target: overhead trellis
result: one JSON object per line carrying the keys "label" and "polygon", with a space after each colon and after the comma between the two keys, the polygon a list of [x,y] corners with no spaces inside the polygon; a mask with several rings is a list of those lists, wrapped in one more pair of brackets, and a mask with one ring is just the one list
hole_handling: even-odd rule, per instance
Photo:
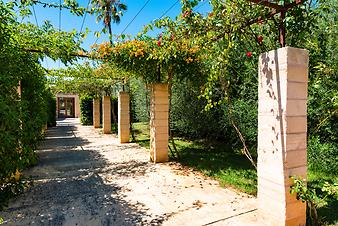
{"label": "overhead trellis", "polygon": [[[281,46],[285,46],[285,15],[287,11],[303,3],[305,0],[283,1],[257,0],[213,1],[213,15],[203,16],[199,13],[193,12],[193,8],[198,4],[198,0],[182,0],[182,12],[175,21],[168,17],[162,18],[147,26],[139,36],[132,40],[126,40],[122,36],[118,42],[95,45],[90,53],[80,47],[83,36],[75,31],[69,32],[58,32],[46,23],[34,33],[29,30],[24,35],[34,38],[22,39],[27,41],[23,45],[23,49],[29,52],[38,53],[41,57],[46,55],[54,59],[60,58],[65,62],[69,62],[78,57],[88,57],[106,63],[104,71],[111,73],[107,77],[117,77],[121,81],[127,81],[130,76],[140,77],[147,83],[157,81],[171,81],[173,77],[180,78],[188,77],[193,79],[198,78],[201,70],[205,70],[203,61],[214,60],[208,52],[208,48],[214,48],[225,39],[227,43],[224,47],[224,55],[231,48],[233,41],[230,37],[237,33],[243,33],[243,30],[260,21],[267,20],[280,13],[279,32],[279,41]],[[94,13],[96,9],[81,8],[75,0],[67,0],[62,4],[46,3],[45,7],[53,7],[61,9],[76,10],[83,12]],[[147,36],[148,30],[155,27],[164,29],[163,33],[155,38]],[[33,4],[45,4],[44,2],[35,0],[25,1],[22,7]],[[228,10],[237,7],[237,11]],[[28,28],[33,25],[22,25]],[[64,40],[60,44],[56,40]],[[116,67],[124,72],[116,71]],[[252,6],[257,4],[257,8]],[[113,68],[109,72],[108,68]]]}
{"label": "overhead trellis", "polygon": [[[286,1],[248,0],[226,1],[213,1],[213,13],[206,16],[193,12],[193,8],[197,5],[199,1],[187,1],[183,1],[182,12],[176,20],[166,17],[146,26],[139,36],[132,40],[126,40],[122,39],[114,44],[104,43],[94,46],[91,56],[111,63],[133,74],[138,74],[144,81],[149,82],[171,80],[174,74],[178,79],[182,74],[182,77],[198,77],[198,73],[205,61],[214,61],[215,57],[207,53],[210,48],[217,48],[217,42],[222,43],[225,56],[234,45],[236,35],[244,33],[245,29],[251,32],[250,26],[256,23],[262,23],[263,20],[275,19],[271,18],[281,12],[280,21],[277,25],[280,32],[279,42],[281,46],[285,46],[285,13],[289,10],[303,3],[305,0]],[[148,31],[155,27],[164,30],[158,37],[154,38],[147,36]],[[261,45],[262,41],[257,40],[258,44]],[[236,6],[237,10],[233,10]]]}
{"label": "overhead trellis", "polygon": [[92,96],[99,96],[103,94],[112,94],[117,92],[121,86],[125,83],[125,79],[122,78],[122,71],[114,68],[105,64],[103,64],[95,68],[88,63],[83,64],[77,64],[71,67],[64,69],[60,69],[48,70],[47,74],[47,78],[51,87],[52,91],[55,93],[63,92],[64,93],[69,93],[88,94]]}
{"label": "overhead trellis", "polygon": [[22,50],[38,54],[41,59],[46,56],[47,56],[54,60],[60,59],[64,63],[71,62],[75,60],[75,56],[85,56],[84,52],[80,45],[81,45],[83,38],[75,31],[69,32],[59,31],[53,27],[50,23],[46,22],[40,27],[38,27],[30,23],[24,24],[18,24],[12,29],[18,30],[19,36],[17,36],[17,42],[21,47]]}
{"label": "overhead trellis", "polygon": [[[269,19],[278,14],[280,14],[279,32],[280,32],[279,38],[281,46],[285,46],[285,18],[286,12],[295,7],[305,2],[305,0],[245,0],[246,2],[250,2],[259,5],[272,9],[266,13],[250,18],[245,18],[245,22],[238,26],[243,28],[251,25],[260,21]],[[39,4],[46,7],[70,10],[70,12],[74,13],[75,15],[82,16],[86,13],[94,14],[94,13],[98,14],[100,9],[94,7],[90,8],[86,7],[82,7],[74,0],[65,0],[62,4],[54,3],[50,3],[38,0],[28,0],[23,2],[21,1],[13,1],[12,3],[21,8],[26,8],[24,7],[30,5]],[[83,49],[67,53],[68,57],[88,57],[89,53]],[[25,50],[29,52],[39,53],[41,54],[53,52],[53,48],[26,48]],[[226,26],[222,29],[225,30],[212,38],[213,41],[217,41],[225,35],[229,30]],[[190,7],[194,4],[199,1],[190,1],[184,0],[182,9],[183,11]],[[243,1],[239,0],[233,2],[238,2],[238,4],[242,4]]]}

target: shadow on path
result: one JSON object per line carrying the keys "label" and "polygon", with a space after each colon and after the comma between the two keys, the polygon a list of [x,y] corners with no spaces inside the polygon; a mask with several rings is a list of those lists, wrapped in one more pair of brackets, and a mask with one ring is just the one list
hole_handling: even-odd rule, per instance
{"label": "shadow on path", "polygon": [[149,163],[145,162],[132,161],[116,164],[108,163],[103,157],[91,150],[84,150],[82,146],[86,145],[90,142],[84,138],[75,136],[76,126],[77,121],[68,120],[58,121],[57,127],[49,129],[45,139],[37,152],[40,159],[39,164],[35,167],[25,172],[25,176],[31,176],[35,184],[26,192],[11,202],[8,208],[0,214],[5,219],[5,225],[44,225],[79,225],[84,226],[107,225],[154,225],[162,223],[165,217],[158,216],[154,219],[143,210],[141,205],[132,205],[127,202],[119,194],[122,188],[115,184],[114,181],[108,182],[102,179],[101,175],[106,174],[116,177],[132,176],[139,173],[145,172]]}

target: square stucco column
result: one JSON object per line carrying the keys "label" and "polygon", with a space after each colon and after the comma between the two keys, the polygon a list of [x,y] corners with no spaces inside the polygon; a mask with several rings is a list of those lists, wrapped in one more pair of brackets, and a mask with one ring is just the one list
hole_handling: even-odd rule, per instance
{"label": "square stucco column", "polygon": [[94,128],[99,128],[100,126],[100,99],[98,98],[94,98],[93,101],[93,124]]}
{"label": "square stucco column", "polygon": [[168,84],[153,84],[151,87],[151,91],[150,114],[150,157],[152,161],[156,163],[159,162],[164,162],[168,161],[168,134],[169,136],[168,129],[168,115],[169,109],[168,88]]}
{"label": "square stucco column", "polygon": [[308,50],[287,47],[261,54],[259,61],[258,118],[258,201],[259,219],[262,220],[262,225],[277,226],[295,226],[306,225],[306,203],[297,200],[295,196],[290,194],[290,186],[292,182],[289,176],[297,176],[306,179],[307,173],[307,147],[306,143],[307,131],[307,93],[308,71]]}
{"label": "square stucco column", "polygon": [[[19,101],[21,101],[22,94],[22,90],[21,81],[20,79],[18,83],[17,92],[19,97]],[[21,118],[19,119],[20,125],[19,123],[19,128],[22,129],[22,119]]]}
{"label": "square stucco column", "polygon": [[111,133],[111,101],[110,96],[103,96],[102,104],[104,105],[102,106],[103,112],[103,132],[104,134],[108,134]]}
{"label": "square stucco column", "polygon": [[118,98],[118,132],[119,142],[122,143],[127,143],[129,142],[130,134],[130,108],[129,97],[129,93],[125,92],[120,92]]}
{"label": "square stucco column", "polygon": [[21,92],[22,94],[21,85],[21,80],[19,80],[17,90],[17,92],[20,98],[21,98]]}
{"label": "square stucco column", "polygon": [[75,117],[77,118],[81,117],[80,106],[80,99],[79,95],[76,94],[74,97],[75,113]]}

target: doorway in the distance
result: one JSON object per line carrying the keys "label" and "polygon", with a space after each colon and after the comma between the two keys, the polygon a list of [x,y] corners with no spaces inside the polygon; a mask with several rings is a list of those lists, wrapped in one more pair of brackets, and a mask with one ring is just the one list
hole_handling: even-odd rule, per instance
{"label": "doorway in the distance", "polygon": [[57,98],[58,110],[58,117],[61,118],[74,118],[75,116],[75,98],[71,97],[59,97]]}

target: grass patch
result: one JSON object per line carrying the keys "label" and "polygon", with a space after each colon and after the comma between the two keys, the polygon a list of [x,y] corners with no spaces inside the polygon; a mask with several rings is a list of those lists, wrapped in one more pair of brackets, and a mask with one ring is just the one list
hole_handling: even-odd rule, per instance
{"label": "grass patch", "polygon": [[136,142],[141,145],[141,146],[149,149],[150,147],[150,130],[149,123],[140,122],[138,123],[133,123],[132,125],[132,129],[134,133],[135,139],[136,137]]}
{"label": "grass patch", "polygon": [[229,186],[246,193],[255,195],[257,191],[257,176],[256,171],[246,157],[238,153],[235,153],[226,143],[211,143],[203,140],[193,141],[189,141],[178,138],[174,140],[181,158],[178,161],[182,164],[191,167],[200,171],[204,174],[218,180],[224,186]]}
{"label": "grass patch", "polygon": [[[229,186],[246,193],[255,195],[257,191],[257,176],[256,171],[246,157],[233,151],[230,146],[224,143],[216,142],[208,142],[203,140],[191,141],[178,138],[175,138],[175,143],[181,158],[178,161],[183,165],[191,167],[200,171],[204,174],[217,180],[224,186]],[[134,123],[133,128],[137,144],[138,143],[144,147],[149,148],[149,123]],[[169,157],[173,160],[173,156],[169,152]]]}
{"label": "grass patch", "polygon": [[113,122],[112,121],[111,128],[111,133],[113,134],[117,134],[118,132],[118,125]]}

